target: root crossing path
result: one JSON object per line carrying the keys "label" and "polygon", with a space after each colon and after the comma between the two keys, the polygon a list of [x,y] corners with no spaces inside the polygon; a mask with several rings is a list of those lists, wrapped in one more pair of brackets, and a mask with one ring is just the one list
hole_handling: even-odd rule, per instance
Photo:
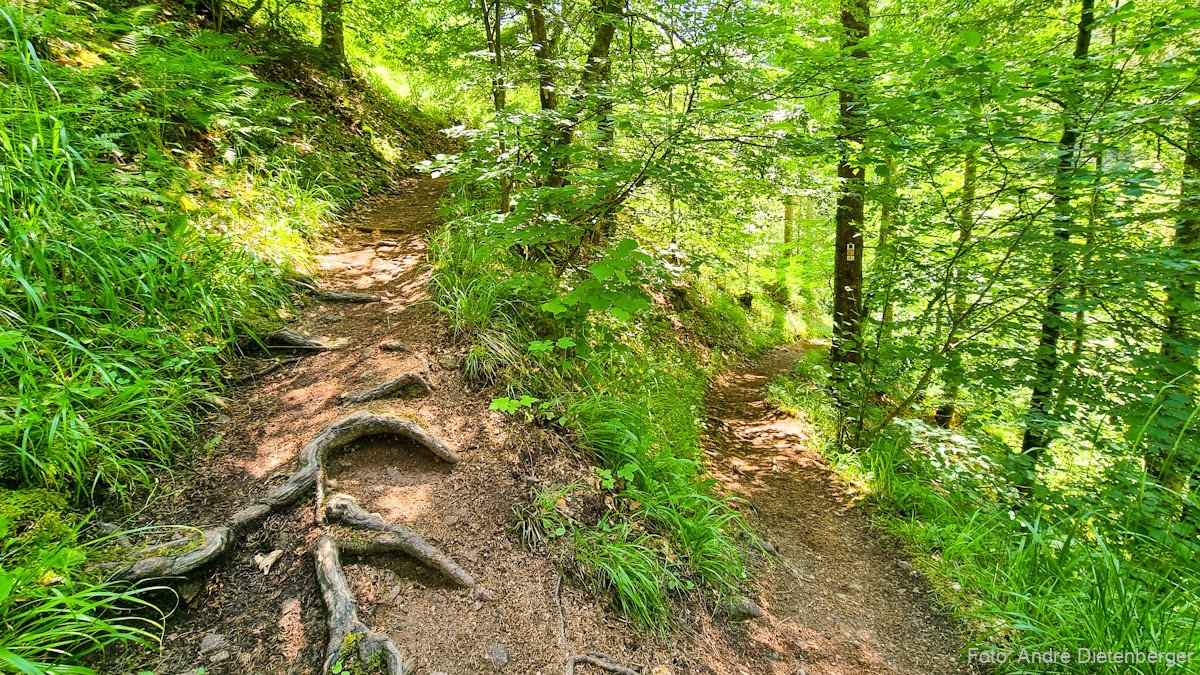
{"label": "root crossing path", "polygon": [[[109,673],[153,672],[159,675],[246,675],[372,672],[468,675],[484,673],[558,674],[573,663],[573,655],[608,653],[614,662],[646,669],[672,663],[670,672],[691,672],[687,649],[641,639],[583,590],[561,583],[553,560],[525,549],[512,532],[514,507],[525,502],[530,489],[521,461],[532,442],[524,429],[510,427],[460,377],[461,350],[453,345],[428,296],[427,246],[443,184],[412,178],[399,193],[366,200],[324,244],[316,276],[294,280],[304,310],[268,339],[266,355],[245,361],[243,384],[208,421],[206,453],[194,466],[167,478],[135,525],[195,527],[147,530],[128,541],[134,563],[111,572],[115,578],[169,583],[181,599],[168,619],[163,651],[154,655],[132,650],[98,665]],[[587,655],[579,672],[609,662]]]}
{"label": "root crossing path", "polygon": [[863,511],[852,506],[848,493],[808,443],[812,428],[763,401],[766,388],[773,375],[791,372],[806,348],[795,345],[779,349],[721,375],[708,396],[709,430],[708,454],[715,474],[727,489],[748,501],[754,525],[778,552],[756,590],[766,615],[748,624],[741,642],[744,662],[756,665],[728,671],[743,673],[805,673],[809,675],[943,675],[968,672],[957,664],[963,640],[953,624],[932,608],[929,588],[898,551],[881,541]]}

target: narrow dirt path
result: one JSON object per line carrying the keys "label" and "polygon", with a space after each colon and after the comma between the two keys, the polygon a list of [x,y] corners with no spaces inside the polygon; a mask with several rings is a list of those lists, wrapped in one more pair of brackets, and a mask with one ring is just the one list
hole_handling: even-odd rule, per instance
{"label": "narrow dirt path", "polygon": [[710,427],[708,452],[716,477],[732,492],[746,499],[752,509],[752,523],[780,553],[757,589],[766,616],[748,623],[738,647],[746,665],[729,673],[805,673],[809,675],[945,675],[965,672],[956,663],[963,642],[953,623],[932,609],[929,588],[895,549],[881,542],[862,509],[855,508],[831,471],[808,445],[811,428],[763,401],[767,385],[774,374],[790,372],[806,350],[798,345],[775,350],[720,376],[707,398]]}
{"label": "narrow dirt path", "polygon": [[[413,178],[402,192],[365,201],[325,243],[317,276],[322,288],[377,294],[381,301],[359,304],[310,298],[289,329],[343,347],[328,351],[282,349],[242,365],[259,374],[233,393],[226,408],[209,420],[210,453],[166,480],[135,524],[213,526],[229,522],[230,515],[294,476],[306,443],[352,413],[387,415],[416,423],[456,452],[461,461],[449,464],[412,441],[394,434],[369,436],[338,448],[323,460],[321,478],[327,505],[343,492],[390,523],[404,525],[463,567],[480,588],[459,588],[406,555],[340,556],[361,623],[393,639],[405,659],[416,658],[419,673],[461,675],[503,671],[522,674],[561,673],[568,656],[589,650],[604,651],[624,663],[656,664],[686,662],[680,647],[646,642],[581,589],[562,583],[552,559],[527,550],[513,532],[515,506],[525,503],[530,486],[529,457],[550,453],[537,436],[512,427],[461,379],[461,355],[429,300],[426,254],[443,183]],[[169,619],[164,649],[153,656],[133,649],[100,666],[110,673],[152,672],[161,675],[320,674],[330,636],[314,555],[323,537],[337,529],[317,521],[312,494],[291,508],[277,510],[241,538],[236,547],[180,589],[185,600]],[[432,393],[398,391],[376,401],[346,404],[341,395],[361,392],[406,373],[419,373],[433,385]]]}

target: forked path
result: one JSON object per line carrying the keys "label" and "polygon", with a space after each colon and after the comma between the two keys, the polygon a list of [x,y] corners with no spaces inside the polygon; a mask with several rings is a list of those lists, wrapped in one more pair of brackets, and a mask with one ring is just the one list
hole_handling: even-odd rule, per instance
{"label": "forked path", "polygon": [[790,372],[807,349],[798,344],[773,351],[720,376],[708,396],[709,455],[714,473],[727,489],[745,499],[753,511],[752,523],[780,553],[757,587],[766,615],[746,625],[740,644],[745,665],[726,670],[731,673],[805,673],[809,675],[945,675],[968,672],[956,664],[963,641],[954,624],[932,609],[928,586],[905,565],[895,548],[882,543],[861,509],[855,508],[831,471],[809,446],[812,428],[763,401],[771,376]]}
{"label": "forked path", "polygon": [[[909,578],[830,489],[828,475],[803,447],[803,427],[774,418],[760,400],[768,374],[789,368],[799,352],[783,350],[724,380],[712,392],[716,470],[728,486],[751,499],[784,555],[759,594],[769,611],[764,618],[732,627],[693,606],[671,640],[660,641],[633,630],[578,584],[562,582],[553,557],[527,549],[514,533],[514,511],[536,489],[572,480],[586,465],[547,435],[507,424],[461,376],[462,349],[454,345],[429,299],[428,242],[443,184],[414,178],[401,192],[364,202],[326,242],[303,310],[275,340],[290,343],[244,363],[249,376],[208,423],[209,454],[162,483],[133,525],[188,525],[204,528],[199,549],[173,541],[181,530],[145,530],[130,543],[143,552],[124,578],[175,577],[182,601],[169,618],[163,650],[155,655],[132,650],[98,665],[107,673],[153,672],[159,675],[321,674],[337,649],[386,644],[395,656],[393,672],[463,675],[498,672],[540,675],[560,674],[573,655],[603,651],[615,661],[654,675],[952,673],[956,645],[952,629],[928,611],[920,582]],[[579,675],[599,672],[594,665],[579,665]]]}

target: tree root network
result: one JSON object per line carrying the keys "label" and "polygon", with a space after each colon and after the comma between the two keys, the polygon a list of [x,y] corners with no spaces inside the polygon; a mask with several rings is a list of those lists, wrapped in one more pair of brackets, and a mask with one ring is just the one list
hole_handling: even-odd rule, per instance
{"label": "tree root network", "polygon": [[[324,463],[330,453],[364,437],[385,434],[409,438],[450,464],[461,459],[453,448],[412,420],[360,411],[345,417],[325,428],[307,443],[301,453],[298,468],[284,481],[232,515],[227,523],[201,530],[199,545],[181,553],[151,556],[135,561],[111,576],[115,580],[137,583],[153,580],[189,578],[207,569],[231,552],[240,540],[269,515],[294,504],[307,494],[317,493],[318,522],[330,521],[346,527],[378,533],[372,543],[345,547],[356,555],[406,554],[464,587],[477,588],[477,581],[453,559],[405,526],[387,522],[380,514],[367,512],[349,495],[337,493],[326,499],[324,493]],[[342,671],[355,659],[366,668],[384,667],[389,675],[403,675],[415,671],[415,660],[406,661],[392,638],[369,629],[358,617],[356,602],[339,559],[342,548],[330,534],[320,534],[313,547],[317,576],[327,612],[329,639],[323,671],[328,673],[339,663]],[[152,547],[143,551],[166,551],[172,546]]]}

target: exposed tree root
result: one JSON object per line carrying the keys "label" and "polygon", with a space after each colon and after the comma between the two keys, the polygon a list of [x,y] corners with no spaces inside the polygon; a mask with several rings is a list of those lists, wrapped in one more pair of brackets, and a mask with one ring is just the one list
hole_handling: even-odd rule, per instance
{"label": "exposed tree root", "polygon": [[294,285],[305,291],[310,293],[319,300],[327,302],[342,303],[355,303],[360,304],[377,302],[383,300],[380,296],[367,293],[323,288],[315,278],[309,275],[298,275],[287,280]]}
{"label": "exposed tree root", "polygon": [[407,389],[413,389],[420,388],[422,394],[430,394],[433,388],[431,382],[421,373],[406,373],[393,379],[354,394],[341,393],[338,397],[339,401],[344,404],[354,404],[392,397],[403,392]]}
{"label": "exposed tree root", "polygon": [[474,578],[446,554],[403,525],[388,523],[379,513],[370,513],[363,509],[352,496],[339,493],[330,497],[326,504],[326,516],[330,522],[383,533],[371,544],[358,547],[355,552],[361,553],[402,552],[411,556],[430,568],[440,572],[459,585],[469,588],[477,586]]}
{"label": "exposed tree root", "polygon": [[327,427],[309,441],[301,453],[297,470],[282,484],[275,487],[233,515],[225,526],[209,528],[203,531],[203,543],[198,547],[176,555],[161,555],[135,562],[113,575],[114,579],[137,582],[158,578],[187,577],[206,567],[230,551],[235,543],[270,514],[294,504],[307,493],[318,492],[318,515],[323,516],[321,487],[319,479],[325,459],[329,453],[366,436],[388,434],[403,436],[423,446],[445,461],[456,464],[460,457],[450,446],[413,421],[397,417],[360,411],[343,418]]}
{"label": "exposed tree root", "polygon": [[339,303],[362,304],[378,302],[384,300],[381,296],[373,294],[351,291],[324,289],[319,288],[313,291],[314,296],[318,299],[325,302]]}
{"label": "exposed tree root", "polygon": [[132,564],[113,575],[114,580],[134,582],[155,578],[182,577],[197,569],[204,567],[227,553],[235,542],[235,535],[228,527],[215,527],[202,531],[203,543],[199,546],[177,555],[157,556],[144,559]]}
{"label": "exposed tree root", "polygon": [[616,664],[612,662],[611,657],[599,652],[586,652],[571,657],[567,660],[565,671],[566,675],[574,675],[576,665],[583,664],[590,665],[605,671],[619,675],[642,675],[637,671]]}
{"label": "exposed tree root", "polygon": [[270,345],[296,349],[309,349],[319,351],[328,351],[342,349],[349,343],[344,340],[331,343],[313,337],[288,328],[283,328],[270,333],[265,337]]}
{"label": "exposed tree root", "polygon": [[365,670],[381,664],[389,675],[402,675],[413,672],[416,667],[415,658],[406,662],[394,641],[385,634],[373,631],[358,618],[356,601],[351,590],[341,563],[337,544],[327,535],[321,535],[316,541],[313,548],[317,578],[327,612],[329,638],[323,672],[329,673],[339,663],[345,672],[359,672],[351,667],[357,661]]}

